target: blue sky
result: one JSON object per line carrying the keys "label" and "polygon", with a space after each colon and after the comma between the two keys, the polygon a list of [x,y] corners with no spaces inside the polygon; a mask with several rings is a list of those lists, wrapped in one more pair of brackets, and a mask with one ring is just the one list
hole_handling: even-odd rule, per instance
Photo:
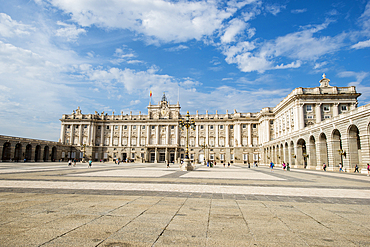
{"label": "blue sky", "polygon": [[324,72],[334,86],[355,86],[362,95],[359,99],[361,105],[370,103],[370,1],[261,1],[257,0],[227,1],[105,0],[27,0],[0,0],[0,134],[54,140],[58,140],[60,131],[60,118],[80,106],[83,113],[105,112],[146,113],[149,100],[149,91],[153,92],[152,103],[157,103],[165,91],[170,103],[176,103],[179,97],[183,113],[187,111],[203,113],[207,110],[211,113],[237,110],[239,112],[258,112],[263,107],[273,107],[279,102],[295,87],[317,87]]}

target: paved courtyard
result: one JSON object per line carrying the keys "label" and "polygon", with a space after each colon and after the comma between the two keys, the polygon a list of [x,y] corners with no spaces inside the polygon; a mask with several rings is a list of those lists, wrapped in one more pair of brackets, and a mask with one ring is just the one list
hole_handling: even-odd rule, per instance
{"label": "paved courtyard", "polygon": [[164,164],[132,164],[94,163],[92,168],[88,168],[86,163],[78,163],[76,167],[68,167],[66,163],[0,163],[0,246],[7,246],[370,246],[370,178],[363,174],[338,173],[297,169],[287,172],[276,167],[272,173],[267,167],[249,168],[242,166],[223,167],[219,165],[213,168],[198,165],[195,171],[187,172],[181,171],[176,164],[167,169]]}

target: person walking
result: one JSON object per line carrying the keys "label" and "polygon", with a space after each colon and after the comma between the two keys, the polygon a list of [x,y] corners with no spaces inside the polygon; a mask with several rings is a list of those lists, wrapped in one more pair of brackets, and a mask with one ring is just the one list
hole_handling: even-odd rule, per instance
{"label": "person walking", "polygon": [[367,176],[369,176],[370,174],[370,166],[368,162],[367,167],[367,172],[368,172]]}
{"label": "person walking", "polygon": [[223,166],[225,167],[225,162],[223,162]]}
{"label": "person walking", "polygon": [[359,173],[358,165],[356,163],[354,173],[356,172]]}
{"label": "person walking", "polygon": [[167,163],[167,168],[170,168],[170,164],[168,160]]}
{"label": "person walking", "polygon": [[92,166],[92,160],[90,159],[88,163],[88,168],[91,168]]}
{"label": "person walking", "polygon": [[271,172],[273,172],[274,163],[272,162],[271,161],[270,166]]}
{"label": "person walking", "polygon": [[326,165],[327,164],[323,163],[323,171],[326,171]]}
{"label": "person walking", "polygon": [[68,165],[69,166],[73,165],[72,164],[71,158],[70,160],[69,158]]}
{"label": "person walking", "polygon": [[228,167],[230,167],[230,162],[228,162]]}
{"label": "person walking", "polygon": [[342,170],[343,167],[341,163],[339,163],[339,172],[343,172],[343,168]]}

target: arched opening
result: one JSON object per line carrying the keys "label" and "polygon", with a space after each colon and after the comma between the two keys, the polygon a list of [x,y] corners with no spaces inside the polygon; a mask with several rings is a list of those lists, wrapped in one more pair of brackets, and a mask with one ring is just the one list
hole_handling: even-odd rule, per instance
{"label": "arched opening", "polygon": [[321,133],[319,137],[318,148],[319,146],[319,165],[323,165],[324,163],[329,167],[328,159],[327,138],[325,134],[323,133]]}
{"label": "arched opening", "polygon": [[44,147],[44,152],[43,161],[45,162],[49,161],[49,147],[47,146]]}
{"label": "arched opening", "polygon": [[26,146],[25,157],[25,161],[29,161],[27,162],[31,161],[32,155],[32,146],[33,145],[29,144]]}
{"label": "arched opening", "polygon": [[351,168],[355,167],[356,164],[360,165],[361,163],[361,147],[359,131],[356,125],[351,125],[348,130],[348,152],[349,164],[349,168]]}
{"label": "arched opening", "polygon": [[5,142],[3,146],[2,159],[2,161],[10,161],[11,157],[11,144],[9,142]]}
{"label": "arched opening", "polygon": [[284,152],[285,151],[284,157],[284,161],[285,163],[289,163],[289,151],[288,144],[286,141],[285,146]]}
{"label": "arched opening", "polygon": [[290,149],[291,158],[290,156],[291,163],[290,166],[293,167],[295,166],[296,162],[296,155],[294,151],[294,143],[295,142],[291,141],[289,149]]}
{"label": "arched opening", "polygon": [[17,143],[15,147],[14,154],[14,161],[19,162],[17,161],[22,160],[22,145],[19,143]]}
{"label": "arched opening", "polygon": [[37,145],[35,149],[35,162],[37,162],[41,160],[41,146],[39,145]]}
{"label": "arched opening", "polygon": [[297,163],[297,165],[301,167],[306,168],[307,166],[307,154],[306,143],[304,139],[299,139],[297,142],[297,152],[296,157],[298,165]]}
{"label": "arched opening", "polygon": [[57,160],[57,149],[55,146],[52,148],[51,157],[51,161],[54,162]]}
{"label": "arched opening", "polygon": [[338,166],[339,166],[339,162],[343,164],[343,155],[342,155],[344,152],[342,148],[341,134],[340,134],[339,130],[335,129],[332,133],[332,145],[333,163],[333,167]]}
{"label": "arched opening", "polygon": [[316,145],[314,136],[310,136],[308,146],[307,144],[308,150],[308,165],[311,167],[315,167],[317,166],[316,153]]}

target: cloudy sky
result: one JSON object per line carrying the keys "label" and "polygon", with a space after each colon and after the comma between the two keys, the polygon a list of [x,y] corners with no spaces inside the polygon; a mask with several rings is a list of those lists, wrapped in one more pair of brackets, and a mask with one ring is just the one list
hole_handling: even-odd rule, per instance
{"label": "cloudy sky", "polygon": [[149,100],[149,91],[153,92],[152,103],[157,103],[165,91],[170,103],[180,102],[183,113],[187,111],[203,113],[207,110],[211,113],[237,110],[241,112],[257,112],[263,107],[274,106],[296,87],[317,87],[324,72],[331,81],[331,85],[340,86],[355,85],[363,95],[359,98],[360,105],[370,103],[370,2],[359,0],[333,1],[263,0],[233,0],[229,1],[213,0],[104,0],[0,0],[0,134],[54,140],[58,140],[60,131],[60,119],[63,114],[69,114],[80,105],[83,113],[104,112],[146,113]]}

